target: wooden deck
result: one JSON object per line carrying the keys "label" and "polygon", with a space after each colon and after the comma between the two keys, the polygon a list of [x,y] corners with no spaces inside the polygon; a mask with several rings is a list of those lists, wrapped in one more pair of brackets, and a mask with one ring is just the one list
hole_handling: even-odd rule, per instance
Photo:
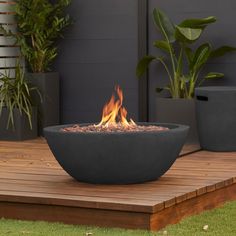
{"label": "wooden deck", "polygon": [[236,199],[236,153],[214,153],[201,151],[179,158],[169,171],[157,181],[142,184],[113,186],[84,184],[77,182],[65,173],[56,162],[44,140],[40,139],[26,142],[0,142],[0,217],[31,220],[39,220],[56,221],[75,224],[80,224],[129,228],[137,228],[157,230],[169,224],[177,222],[185,216],[198,213],[206,209],[210,209],[226,201]]}

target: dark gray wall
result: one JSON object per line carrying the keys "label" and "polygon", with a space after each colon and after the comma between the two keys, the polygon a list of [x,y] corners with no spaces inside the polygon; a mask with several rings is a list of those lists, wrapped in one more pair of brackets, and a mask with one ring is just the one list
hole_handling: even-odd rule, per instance
{"label": "dark gray wall", "polygon": [[[156,54],[159,52],[152,47],[152,41],[162,38],[156,30],[153,24],[151,15],[153,8],[158,7],[165,11],[174,22],[177,23],[186,18],[205,17],[212,15],[217,17],[218,21],[206,30],[201,40],[203,42],[209,41],[216,47],[227,44],[236,46],[236,29],[235,24],[236,0],[160,0],[149,0],[149,52],[152,54]],[[216,71],[225,73],[225,78],[214,82],[215,85],[236,85],[236,78],[235,74],[236,70],[236,54],[229,55],[210,62],[206,68],[207,71]],[[163,70],[160,66],[152,66],[150,70],[149,85],[149,116],[151,121],[155,120],[155,99],[157,95],[155,91],[156,86],[164,85],[167,78]]]}
{"label": "dark gray wall", "polygon": [[[61,119],[62,123],[86,122],[92,122],[100,120],[102,108],[104,104],[110,97],[115,85],[120,84],[124,91],[125,97],[125,105],[129,112],[129,115],[136,120],[138,116],[138,82],[135,76],[135,70],[138,54],[138,0],[73,0],[72,5],[68,11],[74,20],[74,24],[67,30],[65,37],[61,42],[59,48],[59,56],[56,65],[56,69],[60,72],[61,78]],[[216,47],[225,44],[236,45],[236,29],[234,25],[234,17],[236,10],[236,0],[197,0],[147,0],[149,4],[149,53],[154,54],[158,54],[157,50],[152,47],[152,42],[161,37],[153,25],[151,14],[154,7],[159,7],[168,13],[174,22],[179,22],[185,18],[194,17],[205,17],[211,15],[218,17],[218,22],[210,26],[204,34],[201,40],[202,42],[209,41]],[[216,71],[225,73],[225,79],[213,82],[218,85],[224,84],[229,85],[236,85],[236,78],[234,78],[234,74],[236,66],[236,53],[210,62],[205,70],[210,71]],[[167,79],[162,67],[156,65],[151,67],[149,75],[149,117],[150,121],[155,120],[155,99],[157,95],[154,90],[158,86],[164,85]]]}
{"label": "dark gray wall", "polygon": [[137,21],[138,5],[137,0],[73,0],[69,12],[74,20],[74,24],[68,29],[63,40],[61,41],[59,55],[56,65],[56,69],[60,72],[61,80],[61,123],[88,122],[100,121],[102,108],[106,101],[109,100],[115,85],[118,84],[123,88],[125,98],[124,104],[128,111],[130,116],[137,120],[138,110],[138,83],[135,74],[135,68],[137,60]]}

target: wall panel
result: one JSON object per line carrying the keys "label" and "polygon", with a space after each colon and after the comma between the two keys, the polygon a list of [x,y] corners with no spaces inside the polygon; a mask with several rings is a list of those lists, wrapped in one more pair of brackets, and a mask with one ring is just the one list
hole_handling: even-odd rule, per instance
{"label": "wall panel", "polygon": [[110,97],[116,84],[120,84],[124,91],[125,98],[124,104],[132,118],[137,119],[138,115],[138,82],[135,76],[135,69],[137,61],[138,49],[137,33],[138,29],[137,23],[138,5],[138,1],[130,0],[101,0],[97,1],[91,0],[73,0],[69,12],[74,21],[73,25],[66,31],[65,38],[60,42],[59,51],[59,55],[55,68],[60,72],[61,80],[61,117],[62,123],[87,122],[100,121],[102,108],[104,104]]}

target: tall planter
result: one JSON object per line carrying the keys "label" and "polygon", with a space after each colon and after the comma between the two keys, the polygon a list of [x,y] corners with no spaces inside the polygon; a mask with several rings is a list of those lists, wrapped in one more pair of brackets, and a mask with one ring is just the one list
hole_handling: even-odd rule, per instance
{"label": "tall planter", "polygon": [[30,139],[33,139],[37,137],[37,108],[35,107],[32,108],[32,113],[31,118],[32,124],[32,130],[29,123],[28,118],[25,113],[20,113],[19,109],[14,109],[13,113],[14,121],[14,128],[10,125],[9,129],[7,126],[9,112],[7,108],[3,107],[2,112],[0,118],[0,140],[19,141]]}
{"label": "tall planter", "polygon": [[[156,98],[156,120],[159,122],[175,123],[187,125],[190,127],[186,142],[187,146],[189,144],[194,145],[198,150],[199,142],[197,129],[196,118],[195,103],[194,99],[182,99],[162,98],[158,98],[160,97]],[[190,150],[193,151],[195,150]]]}
{"label": "tall planter", "polygon": [[39,135],[43,135],[43,128],[49,126],[58,125],[60,120],[59,87],[59,74],[56,72],[48,72],[46,73],[29,73],[29,78],[31,83],[38,88],[40,93],[41,93],[41,99],[36,94],[32,96],[35,98],[36,103],[38,107],[38,125]]}

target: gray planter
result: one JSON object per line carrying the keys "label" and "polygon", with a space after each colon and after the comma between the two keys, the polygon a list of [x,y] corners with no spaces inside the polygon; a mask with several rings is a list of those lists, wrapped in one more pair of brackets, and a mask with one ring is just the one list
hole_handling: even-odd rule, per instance
{"label": "gray planter", "polygon": [[39,135],[43,135],[43,128],[48,126],[57,125],[59,124],[60,117],[59,96],[59,74],[56,72],[49,72],[47,73],[28,73],[29,78],[31,83],[38,88],[42,96],[42,101],[40,101],[40,99],[38,95],[34,93],[33,97],[36,102],[37,107],[38,105],[38,125]]}
{"label": "gray planter", "polygon": [[196,104],[197,120],[199,132],[200,143],[202,148],[207,150],[214,151],[236,151],[236,87],[228,87],[220,86],[218,87],[203,87],[195,89]]}
{"label": "gray planter", "polygon": [[2,113],[0,117],[0,140],[20,141],[23,140],[32,139],[36,138],[38,134],[37,131],[37,111],[36,107],[33,107],[32,116],[32,130],[30,127],[27,116],[26,116],[23,112],[21,116],[19,109],[14,109],[14,125],[15,125],[14,129],[10,126],[7,130],[8,113],[9,115],[7,108],[3,108]]}
{"label": "gray planter", "polygon": [[[103,132],[98,133],[64,132],[60,130],[64,127],[71,126],[71,125],[48,127],[44,129],[46,138],[50,148],[58,162],[66,172],[79,181],[100,184],[120,184],[139,183],[158,179],[161,176],[169,169],[176,159],[185,141],[188,130],[187,126],[168,124],[149,124],[154,125],[161,125],[169,128],[169,130],[154,132],[130,132],[132,133],[122,132],[109,133]],[[143,125],[150,125],[147,123],[140,123]]]}
{"label": "gray planter", "polygon": [[[182,99],[162,98],[157,98],[156,101],[156,121],[161,123],[165,122],[170,123],[175,123],[179,124],[188,125],[190,128],[189,132],[187,137],[186,144],[194,144],[193,147],[196,147],[197,150],[198,148],[199,143],[198,136],[195,109],[195,103],[194,99]],[[190,150],[193,151],[195,150]]]}

